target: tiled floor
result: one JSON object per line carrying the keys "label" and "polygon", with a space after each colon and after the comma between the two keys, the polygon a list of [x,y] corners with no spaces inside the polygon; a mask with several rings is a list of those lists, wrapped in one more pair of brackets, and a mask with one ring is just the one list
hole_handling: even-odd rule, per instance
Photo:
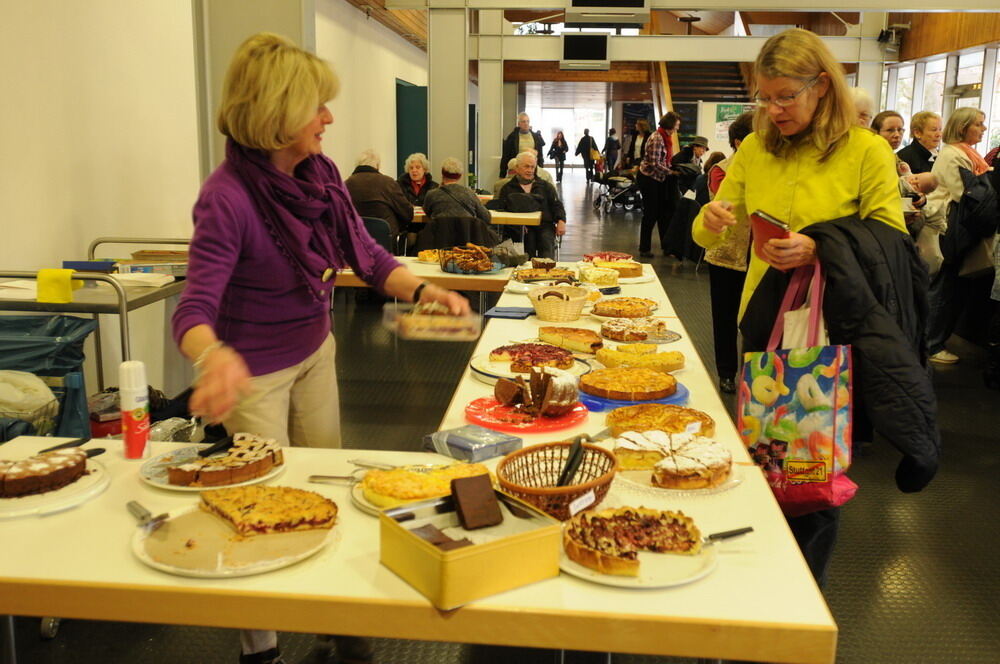
{"label": "tiled floor", "polygon": [[[944,448],[941,473],[926,491],[912,496],[898,493],[891,478],[899,455],[886,443],[877,441],[857,458],[851,475],[862,489],[847,507],[825,595],[840,628],[838,662],[842,664],[919,664],[984,663],[1000,661],[1000,536],[997,531],[1000,466],[1000,393],[985,391],[978,376],[983,351],[957,340],[952,348],[964,358],[959,364],[939,370],[936,374]],[[350,447],[417,450],[422,434],[435,429],[473,346],[465,344],[399,343],[378,325],[378,309],[357,305],[348,289],[338,297],[335,309],[343,426]],[[238,643],[236,632],[217,629],[77,621],[65,621],[54,641],[39,640],[37,618],[23,618],[16,621],[21,661],[29,664],[143,662],[154,664],[235,662]],[[571,225],[561,255],[569,259],[593,249],[635,250],[637,243],[638,214],[596,217],[580,171],[568,170],[563,192]],[[429,663],[557,663],[557,652],[378,639],[376,660],[384,664]],[[707,366],[713,366],[707,273],[659,256],[652,261]],[[312,643],[308,635],[281,634],[281,643],[290,664],[303,657]],[[614,655],[614,664],[657,664],[682,660]]]}

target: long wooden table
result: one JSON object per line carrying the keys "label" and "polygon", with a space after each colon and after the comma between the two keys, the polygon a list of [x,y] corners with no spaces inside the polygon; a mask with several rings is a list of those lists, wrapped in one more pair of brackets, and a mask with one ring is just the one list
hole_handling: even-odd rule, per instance
{"label": "long wooden table", "polygon": [[[155,513],[195,504],[193,495],[153,488],[138,479],[139,462],[125,460],[112,440],[89,443],[111,449],[98,459],[114,477],[108,491],[75,509],[47,517],[0,521],[4,553],[0,558],[0,613],[294,631],[681,656],[824,664],[834,662],[837,628],[765,483],[742,451],[731,423],[679,320],[674,327],[686,336],[671,347],[685,351],[688,365],[677,377],[692,391],[691,404],[714,416],[718,435],[734,452],[742,483],[724,494],[686,498],[663,498],[615,483],[605,503],[609,505],[640,504],[684,509],[707,533],[752,524],[752,535],[723,544],[716,570],[700,581],[671,589],[630,591],[589,583],[564,575],[478,601],[454,611],[439,612],[407,584],[378,563],[378,521],[351,506],[347,487],[307,484],[308,474],[344,474],[353,469],[348,459],[363,457],[396,463],[441,461],[431,454],[294,448],[287,451],[287,469],[276,483],[316,490],[340,504],[340,543],[295,566],[260,576],[228,579],[193,579],[171,576],[146,567],[131,555],[128,543],[136,526],[124,503],[137,498]],[[529,321],[496,320],[488,323],[477,352],[529,336],[537,323]],[[443,426],[462,425],[464,405],[472,398],[489,394],[490,388],[465,375],[444,418]],[[55,441],[25,436],[2,447],[5,458],[21,458]],[[661,304],[660,314],[673,314],[659,283],[625,288],[626,294],[654,296]],[[602,429],[603,417],[593,414],[583,426],[564,434]],[[503,304],[524,304],[523,296],[504,296]],[[564,437],[560,436],[525,436],[527,443]],[[154,452],[170,449],[172,444],[155,443]]]}
{"label": "long wooden table", "polygon": [[[491,224],[498,225],[537,226],[541,224],[541,212],[531,212],[519,213],[493,210],[489,210],[491,217]],[[414,216],[410,223],[426,223],[427,217],[422,207],[415,206],[414,211]],[[491,200],[493,196],[487,197],[480,196],[481,200]]]}

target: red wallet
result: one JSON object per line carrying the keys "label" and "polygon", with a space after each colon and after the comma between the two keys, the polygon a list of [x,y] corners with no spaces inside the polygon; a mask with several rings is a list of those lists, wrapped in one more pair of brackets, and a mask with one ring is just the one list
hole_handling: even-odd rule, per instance
{"label": "red wallet", "polygon": [[778,238],[782,239],[789,238],[790,228],[787,224],[760,210],[757,210],[750,215],[752,237],[755,254],[763,260],[764,256],[762,249],[764,244],[773,238]]}

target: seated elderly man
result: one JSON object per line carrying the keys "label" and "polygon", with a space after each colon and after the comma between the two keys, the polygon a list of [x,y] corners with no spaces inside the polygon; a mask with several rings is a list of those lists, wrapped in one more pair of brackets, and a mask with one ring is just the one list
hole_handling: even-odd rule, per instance
{"label": "seated elderly man", "polygon": [[529,197],[536,208],[542,213],[540,226],[527,226],[524,241],[525,252],[531,257],[555,258],[555,237],[565,234],[566,212],[554,185],[536,176],[536,158],[531,152],[523,152],[515,158],[515,176],[501,188],[499,198],[502,208],[506,210],[520,210],[524,208],[524,198]]}
{"label": "seated elderly man", "polygon": [[442,180],[439,187],[427,193],[424,204],[424,212],[431,217],[475,217],[490,225],[492,217],[473,190],[461,183],[463,172],[463,165],[458,159],[448,158],[442,164],[441,174]]}
{"label": "seated elderly man", "polygon": [[359,157],[355,169],[345,183],[355,206],[360,216],[378,218],[387,221],[393,236],[397,235],[413,219],[414,211],[413,205],[406,198],[396,180],[379,172],[380,160],[377,154],[371,150],[364,150]]}
{"label": "seated elderly man", "polygon": [[[508,160],[507,176],[494,183],[493,188],[493,194],[495,198],[499,196],[499,193],[503,186],[513,178],[515,173],[516,157]],[[536,166],[536,176],[550,184],[555,184],[551,174],[544,168]],[[534,155],[537,160],[537,153],[534,149],[526,151]]]}

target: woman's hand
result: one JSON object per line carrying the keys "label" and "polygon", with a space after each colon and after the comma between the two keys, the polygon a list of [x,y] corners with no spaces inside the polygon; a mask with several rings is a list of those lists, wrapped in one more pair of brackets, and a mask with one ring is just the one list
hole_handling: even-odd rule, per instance
{"label": "woman's hand", "polygon": [[435,302],[447,306],[453,315],[468,315],[471,311],[468,300],[454,291],[445,289],[433,284],[428,283],[421,292],[419,302]]}
{"label": "woman's hand", "polygon": [[560,220],[556,222],[555,232],[556,236],[561,236],[565,234],[566,230],[566,220]]}
{"label": "woman's hand", "polygon": [[791,231],[788,238],[782,239],[774,238],[765,243],[762,248],[764,260],[773,267],[785,271],[813,263],[816,258],[816,245],[813,239],[808,236]]}
{"label": "woman's hand", "polygon": [[703,207],[704,213],[702,220],[704,227],[708,230],[717,234],[721,233],[728,227],[735,225],[737,222],[736,217],[731,213],[732,204],[726,201],[712,201]]}
{"label": "woman's hand", "polygon": [[222,345],[210,350],[202,361],[200,374],[196,382],[194,391],[190,399],[189,407],[192,414],[202,416],[211,423],[221,422],[238,404],[243,398],[252,392],[251,375],[241,355],[229,346]]}

